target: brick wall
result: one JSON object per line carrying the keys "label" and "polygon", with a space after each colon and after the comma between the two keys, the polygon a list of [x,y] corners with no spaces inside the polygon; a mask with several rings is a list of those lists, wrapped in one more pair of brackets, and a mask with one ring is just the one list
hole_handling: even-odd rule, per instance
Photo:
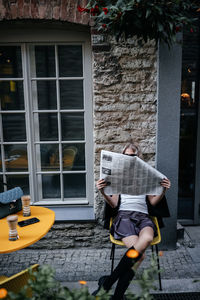
{"label": "brick wall", "polygon": [[52,0],[54,1],[46,0],[0,0],[0,21],[3,20],[29,19],[50,20],[56,20],[65,21],[73,23],[77,23],[85,25],[89,24],[89,19],[87,14],[80,14],[77,10],[77,6],[79,2],[84,7],[87,1],[85,0],[77,1],[79,0]]}

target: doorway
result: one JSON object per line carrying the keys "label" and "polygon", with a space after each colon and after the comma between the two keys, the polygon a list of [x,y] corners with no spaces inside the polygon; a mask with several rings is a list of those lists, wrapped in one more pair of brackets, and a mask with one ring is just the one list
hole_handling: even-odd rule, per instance
{"label": "doorway", "polygon": [[200,200],[200,182],[199,178],[200,174],[200,160],[199,156],[200,144],[200,132],[199,128],[200,126],[199,122],[200,116],[199,94],[200,76],[200,36],[199,32],[193,32],[193,30],[185,30],[183,34],[182,63],[182,72],[181,95],[180,127],[180,136],[179,159],[179,179],[178,202],[178,218],[182,224],[200,224],[200,218],[199,210]]}

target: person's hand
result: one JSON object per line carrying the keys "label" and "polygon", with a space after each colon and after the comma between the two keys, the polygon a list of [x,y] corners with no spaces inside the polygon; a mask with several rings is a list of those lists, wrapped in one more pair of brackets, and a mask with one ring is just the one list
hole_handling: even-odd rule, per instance
{"label": "person's hand", "polygon": [[97,187],[99,191],[103,192],[104,186],[105,188],[107,184],[105,180],[103,179],[99,179],[96,184]]}
{"label": "person's hand", "polygon": [[162,187],[163,187],[165,191],[170,188],[171,184],[170,180],[167,178],[163,178],[165,179],[162,179],[161,183],[160,183]]}

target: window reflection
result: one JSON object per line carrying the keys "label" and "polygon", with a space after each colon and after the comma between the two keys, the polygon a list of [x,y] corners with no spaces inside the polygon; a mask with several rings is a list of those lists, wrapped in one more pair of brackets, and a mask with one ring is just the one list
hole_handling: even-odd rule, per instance
{"label": "window reflection", "polygon": [[28,163],[27,150],[27,146],[25,145],[5,145],[4,149],[5,153],[5,163],[6,171],[11,171],[15,172],[20,171],[28,171]]}
{"label": "window reflection", "polygon": [[85,170],[85,144],[64,144],[63,146],[62,144],[63,169],[64,171],[73,170]]}
{"label": "window reflection", "polygon": [[42,184],[43,198],[46,199],[59,198],[61,197],[60,188],[60,175],[54,174],[50,174],[46,175],[42,175]]}
{"label": "window reflection", "polygon": [[200,55],[199,33],[192,34],[185,29],[183,34],[182,73],[181,98],[180,100],[181,106],[180,131],[179,158],[179,189],[178,212],[178,219],[194,219],[195,176],[196,154],[197,130],[198,109],[199,93],[199,68],[198,63]]}
{"label": "window reflection", "polygon": [[58,140],[58,125],[57,114],[55,113],[40,113],[39,116],[40,135],[40,140],[43,141],[49,141]]}
{"label": "window reflection", "polygon": [[22,188],[24,194],[30,194],[29,183],[29,175],[7,175],[6,178],[9,189],[10,188],[18,186]]}
{"label": "window reflection", "polygon": [[82,113],[62,113],[61,116],[62,134],[62,140],[83,140],[84,138],[84,114]]}
{"label": "window reflection", "polygon": [[48,81],[44,80],[40,81],[33,81],[32,84],[32,90],[34,102],[34,109],[41,110],[47,110],[56,109],[57,107],[56,85],[56,82],[54,81]]}
{"label": "window reflection", "polygon": [[33,69],[32,71],[32,76],[35,77],[55,77],[55,47],[53,46],[35,46],[35,60],[36,74],[35,74]]}
{"label": "window reflection", "polygon": [[23,77],[22,72],[22,65],[21,54],[21,50],[20,46],[0,46],[0,78],[13,78],[11,77],[19,78]]}
{"label": "window reflection", "polygon": [[19,81],[0,81],[0,94],[1,110],[23,110],[24,108],[24,99],[23,86],[23,82]]}
{"label": "window reflection", "polygon": [[83,104],[83,81],[81,80],[61,80],[60,83],[60,95],[61,109],[83,109],[84,105]]}
{"label": "window reflection", "polygon": [[71,45],[61,46],[62,45],[58,46],[59,69],[59,76],[62,77],[82,77],[83,75],[83,70],[82,51],[82,46],[76,45]]}
{"label": "window reflection", "polygon": [[20,114],[16,113],[10,114],[4,114],[2,115],[3,127],[3,133],[4,141],[7,142],[22,141],[26,141],[26,132],[25,119],[25,115],[21,113]]}
{"label": "window reflection", "polygon": [[[41,170],[44,171],[53,171],[60,170],[60,166],[59,151],[59,145],[57,144],[40,144],[42,145],[37,145],[37,147],[39,150],[41,162]],[[40,165],[39,166],[40,168]]]}
{"label": "window reflection", "polygon": [[86,193],[85,184],[86,184],[85,179],[85,174],[65,174],[63,175],[64,183],[64,197],[67,198],[86,197]]}

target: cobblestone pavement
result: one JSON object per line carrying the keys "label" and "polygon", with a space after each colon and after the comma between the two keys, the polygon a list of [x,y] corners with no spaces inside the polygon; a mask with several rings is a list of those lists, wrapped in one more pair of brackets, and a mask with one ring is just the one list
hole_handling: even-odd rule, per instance
{"label": "cobblestone pavement", "polygon": [[[109,274],[111,266],[110,255],[110,249],[98,249],[85,248],[81,249],[51,250],[33,250],[27,249],[8,254],[0,254],[0,273],[9,276],[22,270],[35,263],[51,265],[56,271],[56,277],[59,281],[66,282],[82,280],[95,281],[102,275]],[[178,249],[171,251],[163,251],[163,255],[160,259],[160,261],[162,272],[162,279],[183,279],[200,278],[200,244],[196,244],[194,248],[190,248],[186,245],[181,245]],[[150,264],[151,249],[146,252],[146,258],[141,267],[139,273]],[[117,248],[116,251],[116,257],[115,264],[120,259],[125,250]]]}

